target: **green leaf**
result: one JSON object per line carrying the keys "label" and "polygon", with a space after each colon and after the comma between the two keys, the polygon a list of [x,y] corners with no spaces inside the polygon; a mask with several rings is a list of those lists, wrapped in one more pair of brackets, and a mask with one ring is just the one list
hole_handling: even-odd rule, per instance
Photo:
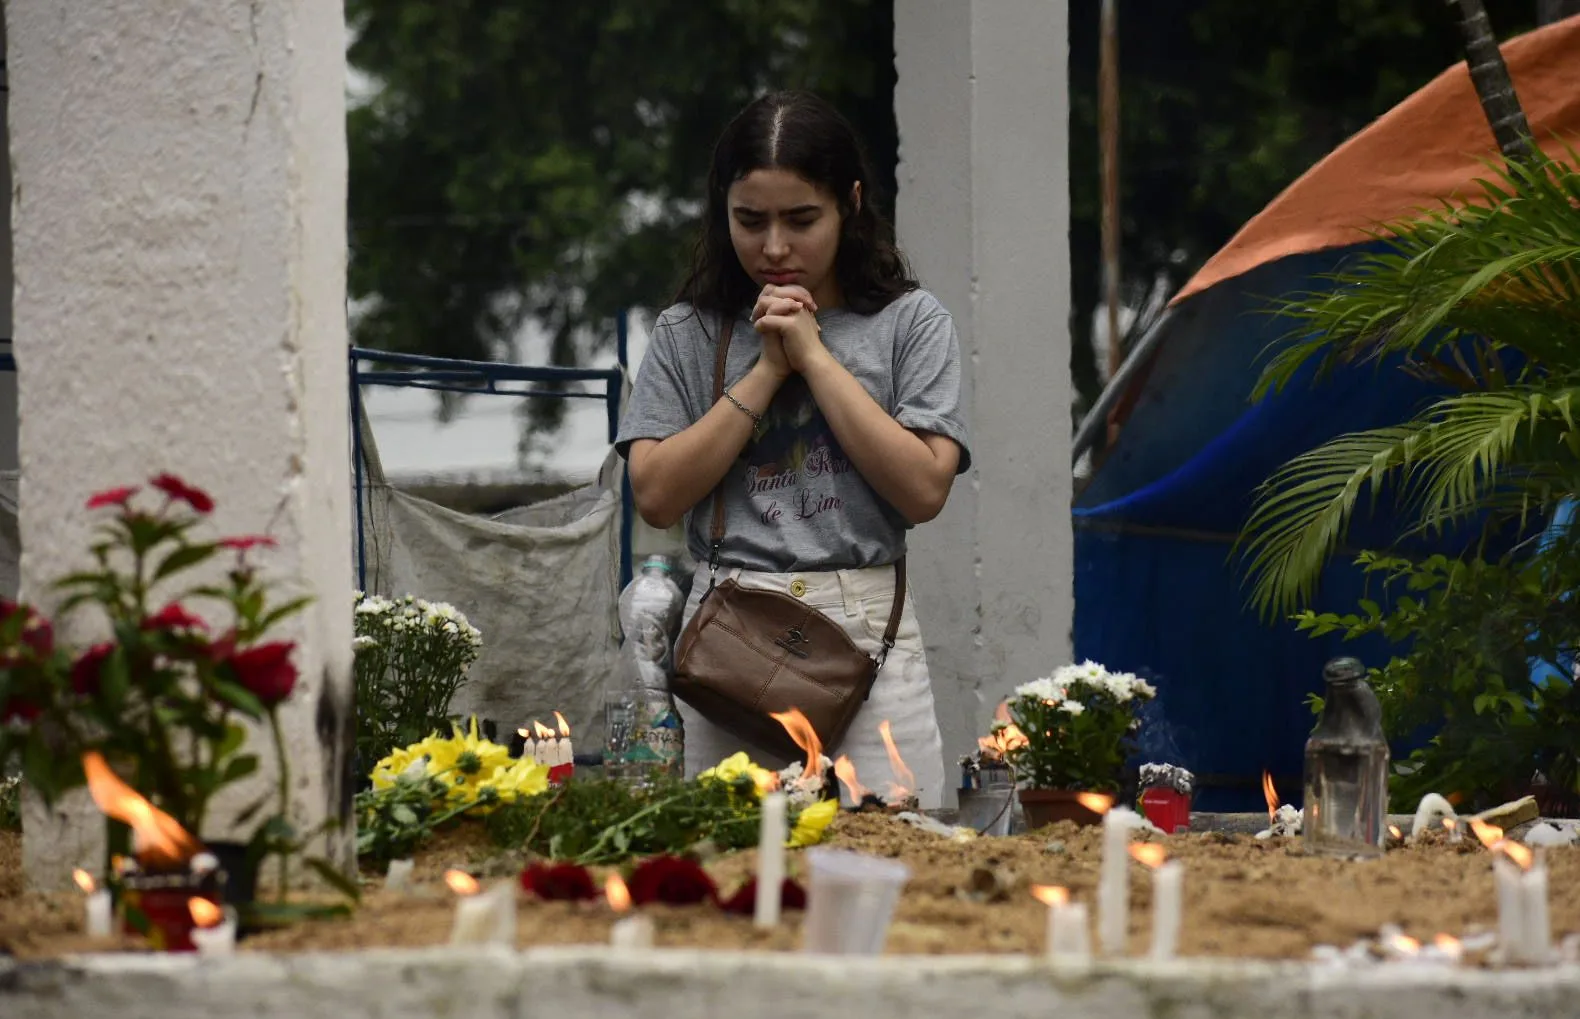
{"label": "green leaf", "polygon": [[200,564],[212,557],[218,549],[215,544],[198,544],[182,545],[174,550],[160,562],[154,573],[152,581],[156,583],[176,573]]}
{"label": "green leaf", "polygon": [[415,812],[409,807],[403,804],[398,804],[392,808],[390,816],[396,822],[403,825],[416,825],[419,820]]}
{"label": "green leaf", "polygon": [[259,764],[257,757],[253,755],[244,755],[234,757],[228,760],[220,774],[219,784],[223,785],[237,781],[256,772]]}
{"label": "green leaf", "polygon": [[267,713],[261,701],[247,689],[232,681],[216,677],[210,682],[214,693],[236,710],[253,719],[262,719]]}
{"label": "green leaf", "polygon": [[306,857],[303,862],[329,884],[353,902],[360,902],[361,894],[360,887],[329,861],[320,857]]}

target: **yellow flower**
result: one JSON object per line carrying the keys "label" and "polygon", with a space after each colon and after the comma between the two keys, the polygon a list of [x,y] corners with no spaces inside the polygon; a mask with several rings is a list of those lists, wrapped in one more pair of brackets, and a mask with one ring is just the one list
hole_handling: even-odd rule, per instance
{"label": "yellow flower", "polygon": [[700,773],[699,778],[714,778],[731,784],[743,777],[751,777],[760,797],[775,785],[774,772],[753,763],[746,752],[737,752],[712,768]]}
{"label": "yellow flower", "polygon": [[505,766],[496,767],[490,777],[478,784],[478,790],[493,789],[500,803],[509,803],[544,792],[548,787],[549,767],[536,763],[531,757],[522,757]]}
{"label": "yellow flower", "polygon": [[798,848],[813,845],[822,841],[826,830],[837,815],[839,808],[839,802],[836,798],[821,801],[802,810],[796,817],[794,827],[786,843],[789,848]]}
{"label": "yellow flower", "polygon": [[448,799],[457,803],[476,798],[479,784],[500,768],[508,768],[512,762],[507,748],[479,737],[475,715],[466,731],[452,724],[452,737],[444,740],[433,734],[409,749],[427,754],[429,761],[428,774],[438,777],[449,791]]}
{"label": "yellow flower", "polygon": [[376,764],[370,776],[374,790],[381,790],[391,788],[400,776],[426,755],[417,744],[403,749],[395,750]]}

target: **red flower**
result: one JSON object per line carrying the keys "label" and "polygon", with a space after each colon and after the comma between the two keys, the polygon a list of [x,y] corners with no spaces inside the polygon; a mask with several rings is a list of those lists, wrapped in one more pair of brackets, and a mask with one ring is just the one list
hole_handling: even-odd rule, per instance
{"label": "red flower", "polygon": [[274,547],[278,544],[273,537],[265,535],[253,535],[249,536],[231,537],[220,539],[217,543],[220,547],[232,549],[243,552],[255,547]]}
{"label": "red flower", "polygon": [[[4,625],[20,612],[24,616],[19,637],[21,644],[32,650],[38,658],[47,658],[54,650],[52,624],[31,607],[0,598],[0,625]],[[2,665],[8,666],[16,664],[14,656],[7,654]]]}
{"label": "red flower", "polygon": [[[750,916],[754,914],[755,908],[757,884],[756,877],[751,877],[729,899],[721,903],[721,908],[728,913]],[[788,878],[784,878],[781,885],[780,905],[782,910],[804,910],[806,906],[806,894],[802,886]]]}
{"label": "red flower", "polygon": [[204,491],[188,484],[173,474],[166,472],[158,475],[150,480],[150,484],[164,493],[172,500],[183,501],[199,514],[207,514],[213,510],[214,503],[211,497]]}
{"label": "red flower", "polygon": [[167,605],[156,614],[145,619],[142,624],[142,630],[171,629],[207,629],[205,621],[187,610],[179,602],[173,602]]}
{"label": "red flower", "polygon": [[531,864],[521,871],[520,880],[523,890],[544,900],[559,901],[584,901],[598,898],[599,893],[591,875],[585,868],[577,864],[562,863],[558,864]]}
{"label": "red flower", "polygon": [[634,904],[639,906],[657,902],[672,905],[690,905],[706,901],[717,902],[718,889],[704,869],[693,860],[672,856],[664,855],[649,858],[638,865],[633,871],[627,884]]}
{"label": "red flower", "polygon": [[125,507],[129,501],[140,489],[136,486],[124,486],[105,490],[92,495],[86,504],[86,508],[90,510],[113,505]]}
{"label": "red flower", "polygon": [[101,686],[103,670],[115,650],[115,644],[106,642],[92,646],[80,656],[71,668],[71,681],[74,692],[83,696],[93,696],[97,694]]}
{"label": "red flower", "polygon": [[40,716],[42,710],[34,704],[21,698],[13,698],[0,707],[0,724],[6,724],[14,721],[31,722]]}
{"label": "red flower", "polygon": [[237,682],[260,699],[266,707],[271,707],[290,697],[298,678],[298,671],[289,658],[295,646],[292,642],[271,642],[233,653],[226,662],[234,672]]}

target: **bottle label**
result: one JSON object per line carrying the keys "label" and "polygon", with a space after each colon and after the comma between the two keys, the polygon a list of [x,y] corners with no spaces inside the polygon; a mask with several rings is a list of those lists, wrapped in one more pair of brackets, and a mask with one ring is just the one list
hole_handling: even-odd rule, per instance
{"label": "bottle label", "polygon": [[629,761],[667,766],[677,764],[681,760],[683,749],[683,732],[680,720],[673,708],[665,708],[648,718],[633,734],[626,757]]}

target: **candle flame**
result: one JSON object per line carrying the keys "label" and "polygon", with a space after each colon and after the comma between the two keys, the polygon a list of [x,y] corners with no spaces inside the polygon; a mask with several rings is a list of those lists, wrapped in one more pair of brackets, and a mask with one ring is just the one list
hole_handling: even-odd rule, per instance
{"label": "candle flame", "polygon": [[1076,797],[1076,801],[1082,806],[1096,814],[1101,815],[1106,814],[1113,806],[1115,801],[1114,797],[1110,795],[1091,792],[1081,792]]}
{"label": "candle flame", "polygon": [[529,740],[533,738],[533,733],[525,727],[519,727],[517,731],[518,735]]}
{"label": "candle flame", "polygon": [[1512,860],[1523,870],[1529,870],[1534,860],[1533,852],[1524,845],[1514,841],[1504,839],[1499,842],[1495,848],[1503,853]]}
{"label": "candle flame", "polygon": [[223,916],[223,911],[220,906],[207,899],[194,897],[188,900],[188,909],[194,923],[200,928],[210,928],[219,924]]}
{"label": "candle flame", "polygon": [[1421,944],[1418,939],[1402,934],[1397,934],[1388,939],[1389,947],[1399,954],[1407,956],[1414,956],[1420,953]]}
{"label": "candle flame", "polygon": [[103,813],[130,826],[133,830],[137,855],[148,863],[179,864],[191,858],[202,847],[174,819],[154,806],[117,776],[97,751],[83,753],[82,763],[91,795],[95,803]]}
{"label": "candle flame", "polygon": [[988,737],[979,737],[978,742],[979,748],[984,756],[990,759],[1003,760],[1009,752],[1020,749],[1028,745],[1029,741],[1022,730],[1013,723],[1007,723],[997,727]]}
{"label": "candle flame", "polygon": [[1029,892],[1040,902],[1048,906],[1062,906],[1068,904],[1070,897],[1070,893],[1066,887],[1058,886],[1032,885]]}
{"label": "candle flame", "polygon": [[1166,849],[1161,845],[1153,843],[1137,843],[1128,845],[1128,850],[1132,858],[1148,867],[1154,869],[1162,865],[1167,856]]}
{"label": "candle flame", "polygon": [[1433,939],[1433,945],[1437,950],[1457,960],[1462,954],[1463,950],[1462,941],[1446,933],[1439,933]]}
{"label": "candle flame", "polygon": [[1264,769],[1262,780],[1262,787],[1267,808],[1270,824],[1276,823],[1278,808],[1280,804],[1274,783],[1269,770]]}
{"label": "candle flame", "polygon": [[1389,825],[1388,830],[1390,834],[1394,839],[1399,840],[1403,838],[1401,829],[1395,825]]}
{"label": "candle flame", "polygon": [[557,710],[553,712],[558,728],[560,735],[568,738],[571,734],[571,729],[568,723],[562,714]]}
{"label": "candle flame", "polygon": [[73,880],[84,894],[92,894],[96,889],[96,883],[93,877],[85,870],[79,867],[73,870]]}
{"label": "candle flame", "polygon": [[995,723],[1001,723],[1007,725],[1012,723],[1012,717],[1009,710],[1007,701],[1001,701],[994,710],[993,719]]}
{"label": "candle flame", "polygon": [[837,778],[844,787],[852,803],[859,805],[868,794],[868,790],[859,782],[854,764],[847,755],[842,755],[835,761],[834,770]]}
{"label": "candle flame", "polygon": [[890,783],[889,802],[899,802],[905,800],[916,786],[916,782],[914,774],[901,757],[892,735],[892,727],[890,721],[886,719],[880,722],[878,728],[886,749],[896,781]]}
{"label": "candle flame", "polygon": [[796,745],[807,754],[807,762],[801,776],[797,781],[797,785],[808,785],[817,780],[821,767],[822,749],[821,742],[808,718],[796,708],[792,707],[785,712],[769,714],[784,727]]}
{"label": "candle flame", "polygon": [[1472,818],[1469,822],[1473,832],[1484,847],[1491,849],[1503,838],[1503,829],[1476,818]]}
{"label": "candle flame", "polygon": [[479,890],[479,883],[475,878],[461,870],[451,869],[444,872],[443,879],[448,887],[456,894],[463,897],[475,895]]}
{"label": "candle flame", "polygon": [[555,734],[554,730],[544,725],[535,719],[533,722],[533,727],[537,739],[553,738]]}
{"label": "candle flame", "polygon": [[611,873],[605,884],[605,893],[608,903],[612,910],[618,913],[623,913],[631,908],[632,900],[628,887],[621,877],[617,874]]}
{"label": "candle flame", "polygon": [[1441,822],[1443,829],[1453,834],[1457,827],[1457,821],[1453,818],[1443,818]]}

